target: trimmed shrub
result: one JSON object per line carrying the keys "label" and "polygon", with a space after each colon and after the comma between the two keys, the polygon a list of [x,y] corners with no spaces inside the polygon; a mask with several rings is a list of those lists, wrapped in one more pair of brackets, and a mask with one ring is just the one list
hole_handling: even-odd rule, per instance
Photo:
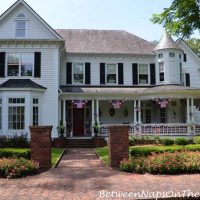
{"label": "trimmed shrub", "polygon": [[31,151],[27,149],[16,149],[4,148],[0,148],[0,158],[21,158],[30,159],[31,157]]}
{"label": "trimmed shrub", "polygon": [[27,134],[23,134],[19,135],[4,135],[0,136],[0,148],[9,148],[7,147],[14,148],[29,148],[30,145],[28,140],[27,139]]}
{"label": "trimmed shrub", "polygon": [[189,143],[188,139],[184,138],[176,138],[175,140],[175,144],[178,145],[187,145]]}
{"label": "trimmed shrub", "polygon": [[38,173],[39,165],[38,163],[32,160],[27,160],[23,158],[17,159],[9,159],[3,158],[5,159],[0,159],[0,177],[5,178],[17,178],[24,177],[29,175],[33,175],[37,173]]}
{"label": "trimmed shrub", "polygon": [[134,136],[129,136],[129,146],[131,146],[135,145],[136,139]]}
{"label": "trimmed shrub", "polygon": [[170,152],[172,153],[176,151],[186,151],[184,150],[193,151],[200,151],[200,144],[196,144],[197,145],[176,146],[178,145],[172,146],[149,146],[135,147],[131,147],[131,151],[130,153],[132,157],[145,157],[151,155],[153,153],[159,154],[158,153]]}
{"label": "trimmed shrub", "polygon": [[200,144],[200,136],[197,136],[193,137],[193,143],[196,144]]}
{"label": "trimmed shrub", "polygon": [[128,172],[130,172],[130,169],[135,172],[140,173],[164,174],[172,174],[193,173],[199,173],[200,171],[200,152],[194,152],[184,151],[182,152],[175,152],[173,153],[167,152],[157,155],[158,154],[153,154],[147,157],[143,157],[127,161],[122,161],[120,165],[120,170]]}
{"label": "trimmed shrub", "polygon": [[161,142],[164,146],[169,146],[174,144],[174,139],[170,138],[163,138],[162,137]]}
{"label": "trimmed shrub", "polygon": [[122,162],[121,160],[120,167],[121,172],[122,171],[129,172],[129,173],[133,172],[134,168],[135,170],[134,162],[131,161],[133,160],[123,160]]}

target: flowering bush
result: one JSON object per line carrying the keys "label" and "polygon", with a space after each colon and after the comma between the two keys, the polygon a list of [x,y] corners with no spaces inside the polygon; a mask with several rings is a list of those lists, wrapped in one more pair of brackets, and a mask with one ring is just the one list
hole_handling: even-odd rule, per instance
{"label": "flowering bush", "polygon": [[33,175],[37,173],[39,168],[39,164],[35,161],[31,160],[27,160],[23,158],[18,159],[12,158],[8,159],[5,158],[1,159],[0,160],[0,177],[7,178],[17,178],[24,177],[29,175]]}
{"label": "flowering bush", "polygon": [[181,151],[183,152],[176,152],[172,153],[168,152],[165,152],[161,154],[157,154],[153,153],[153,154],[147,157],[136,158],[132,158],[132,160],[125,161],[125,160],[121,162],[120,166],[120,170],[128,172],[130,172],[129,168],[130,169],[135,172],[140,173],[164,174],[171,174],[192,173],[199,173],[200,171],[200,152]]}

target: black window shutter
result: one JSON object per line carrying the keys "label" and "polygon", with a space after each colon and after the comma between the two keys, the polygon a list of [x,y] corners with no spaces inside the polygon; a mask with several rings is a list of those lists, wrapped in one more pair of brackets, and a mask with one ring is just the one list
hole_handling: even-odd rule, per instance
{"label": "black window shutter", "polygon": [[71,62],[67,62],[66,65],[66,84],[72,84],[72,63]]}
{"label": "black window shutter", "polygon": [[155,64],[153,63],[151,64],[150,65],[150,81],[151,85],[155,85],[156,83],[156,77],[155,68]]}
{"label": "black window shutter", "polygon": [[123,79],[123,63],[118,63],[118,84],[123,84],[124,80]]}
{"label": "black window shutter", "polygon": [[191,74],[187,73],[185,75],[185,84],[186,86],[190,86],[190,75]]}
{"label": "black window shutter", "polygon": [[138,64],[137,63],[133,63],[132,66],[132,75],[133,81],[133,85],[138,85]]}
{"label": "black window shutter", "polygon": [[100,63],[100,84],[105,84],[105,63]]}
{"label": "black window shutter", "polygon": [[34,61],[34,77],[41,77],[41,52],[35,52]]}
{"label": "black window shutter", "polygon": [[91,82],[91,70],[90,63],[85,63],[85,84],[90,84]]}
{"label": "black window shutter", "polygon": [[0,77],[3,77],[1,78],[5,77],[5,59],[6,53],[4,52],[0,52]]}

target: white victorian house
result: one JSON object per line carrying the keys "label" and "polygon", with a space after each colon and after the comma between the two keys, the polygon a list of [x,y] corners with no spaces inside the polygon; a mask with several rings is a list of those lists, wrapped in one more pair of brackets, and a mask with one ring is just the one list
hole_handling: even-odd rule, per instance
{"label": "white victorian house", "polygon": [[0,134],[29,133],[29,125],[53,125],[53,137],[58,137],[57,128],[62,121],[66,128],[66,137],[90,137],[94,135],[92,126],[95,122],[101,124],[100,136],[108,136],[107,126],[115,124],[130,124],[130,134],[136,133],[146,135],[181,135],[190,136],[200,133],[200,59],[181,39],[174,41],[166,32],[156,46],[149,42],[125,31],[97,30],[71,30],[67,29],[53,30],[24,0],[19,0],[0,16]]}

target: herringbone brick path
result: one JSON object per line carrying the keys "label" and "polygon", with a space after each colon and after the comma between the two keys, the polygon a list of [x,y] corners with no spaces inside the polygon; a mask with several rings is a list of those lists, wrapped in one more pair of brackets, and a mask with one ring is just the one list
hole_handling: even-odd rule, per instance
{"label": "herringbone brick path", "polygon": [[[168,191],[181,192],[184,190],[191,190],[191,192],[200,192],[200,175],[157,176],[149,175],[127,174],[123,173],[103,167],[92,149],[71,149],[63,158],[61,162],[57,168],[35,176],[16,180],[10,180],[0,179],[0,200],[85,200],[108,199],[112,198],[100,198],[99,191],[103,190],[109,192],[115,191],[116,192],[136,192],[147,191],[151,192],[160,191]],[[115,198],[112,199],[135,199],[133,198]]]}

